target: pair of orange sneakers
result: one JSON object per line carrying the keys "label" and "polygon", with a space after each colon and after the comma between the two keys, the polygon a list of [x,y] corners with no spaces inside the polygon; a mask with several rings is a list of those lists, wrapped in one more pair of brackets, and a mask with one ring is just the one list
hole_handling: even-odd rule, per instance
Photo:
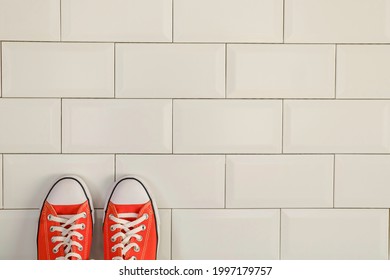
{"label": "pair of orange sneakers", "polygon": [[[86,185],[81,178],[74,176],[66,176],[57,180],[50,190],[44,201],[40,214],[37,237],[38,260],[88,260],[91,248],[94,220],[94,211],[91,196]],[[104,255],[105,260],[156,260],[159,238],[159,224],[157,207],[149,191],[139,179],[132,177],[125,177],[115,182],[106,203],[103,221]]]}

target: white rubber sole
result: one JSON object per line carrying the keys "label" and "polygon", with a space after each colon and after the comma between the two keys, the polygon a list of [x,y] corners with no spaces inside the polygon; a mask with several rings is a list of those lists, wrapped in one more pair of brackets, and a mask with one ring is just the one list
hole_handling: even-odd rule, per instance
{"label": "white rubber sole", "polygon": [[104,223],[105,217],[108,204],[110,198],[113,191],[115,187],[121,180],[128,179],[134,179],[140,181],[147,192],[152,202],[152,205],[156,220],[157,228],[157,237],[158,235],[157,244],[157,253],[156,251],[157,255],[159,251],[160,239],[160,218],[159,216],[157,204],[155,199],[154,198],[152,193],[149,188],[145,185],[141,179],[136,176],[127,175],[127,176],[122,177],[115,181],[112,185],[106,197],[105,208],[104,206],[103,225]]}

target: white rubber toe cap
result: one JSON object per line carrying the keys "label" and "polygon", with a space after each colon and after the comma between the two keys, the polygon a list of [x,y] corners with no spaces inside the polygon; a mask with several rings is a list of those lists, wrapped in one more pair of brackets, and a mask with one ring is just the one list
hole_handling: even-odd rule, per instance
{"label": "white rubber toe cap", "polygon": [[140,182],[134,178],[123,178],[117,183],[113,191],[110,201],[115,204],[127,205],[132,204],[144,204],[151,200],[150,199],[148,194],[146,190]]}
{"label": "white rubber toe cap", "polygon": [[87,199],[87,196],[82,186],[82,182],[81,182],[74,178],[70,177],[65,177],[58,180],[51,190],[47,198],[48,202],[53,205],[72,205],[84,203]]}

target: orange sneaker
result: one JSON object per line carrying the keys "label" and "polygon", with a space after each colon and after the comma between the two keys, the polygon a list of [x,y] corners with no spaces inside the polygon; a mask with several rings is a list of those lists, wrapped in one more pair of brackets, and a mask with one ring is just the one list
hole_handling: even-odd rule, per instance
{"label": "orange sneaker", "polygon": [[124,177],[116,182],[106,204],[103,225],[104,247],[104,259],[109,260],[156,260],[159,240],[159,225],[157,207],[154,200],[152,200],[150,193],[141,181],[132,177]]}
{"label": "orange sneaker", "polygon": [[92,200],[88,190],[85,184],[80,178],[72,176],[68,176],[58,179],[49,192],[43,204],[39,220],[37,239],[38,260],[88,260],[89,256],[92,239],[93,224],[94,220]]}

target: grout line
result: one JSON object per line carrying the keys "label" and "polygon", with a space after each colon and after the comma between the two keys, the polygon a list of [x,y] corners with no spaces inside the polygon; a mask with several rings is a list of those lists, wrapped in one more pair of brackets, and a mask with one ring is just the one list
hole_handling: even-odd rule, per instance
{"label": "grout line", "polygon": [[113,54],[114,58],[113,59],[113,92],[114,90],[113,94],[113,97],[116,98],[116,43],[114,43],[114,47]]}
{"label": "grout line", "polygon": [[171,4],[172,8],[171,13],[172,13],[171,17],[172,15],[171,20],[171,40],[173,44],[174,40],[174,0],[171,0]]}
{"label": "grout line", "polygon": [[227,76],[227,69],[228,57],[227,48],[227,44],[225,44],[225,92],[224,90],[225,96],[225,100],[227,97],[227,83],[228,85],[227,81],[228,77]]}
{"label": "grout line", "polygon": [[224,207],[226,210],[227,206],[227,178],[226,180],[227,176],[227,155],[225,155],[225,164],[224,168],[225,166],[224,172],[225,170],[224,179]]}
{"label": "grout line", "polygon": [[337,44],[335,44],[335,55],[334,64],[335,62],[334,71],[335,69],[334,78],[334,99],[338,98],[337,97]]}
{"label": "grout line", "polygon": [[62,155],[63,151],[63,100],[61,97],[60,102],[60,152]]}
{"label": "grout line", "polygon": [[279,260],[281,260],[282,243],[282,212],[281,214],[282,209],[280,207],[279,218]]}
{"label": "grout line", "polygon": [[283,31],[282,35],[283,35],[282,41],[284,45],[285,41],[285,0],[283,0],[283,17],[282,22],[283,26],[282,26],[283,28],[282,33]]}
{"label": "grout line", "polygon": [[281,153],[284,154],[284,101],[282,98],[282,102],[281,115],[282,115],[281,118],[282,123],[281,128]]}
{"label": "grout line", "polygon": [[171,240],[170,243],[170,258],[172,261],[173,257],[173,209],[171,209],[171,223],[170,227],[171,225],[170,240]]}
{"label": "grout line", "polygon": [[336,154],[334,154],[333,159],[333,208],[335,208],[335,188],[336,178],[335,180],[336,176]]}
{"label": "grout line", "polygon": [[172,99],[171,102],[171,144],[172,142],[171,149],[171,154],[175,153],[174,152],[174,142],[173,144],[174,138],[174,114],[173,116],[174,111],[173,109],[174,103],[174,99]]}

